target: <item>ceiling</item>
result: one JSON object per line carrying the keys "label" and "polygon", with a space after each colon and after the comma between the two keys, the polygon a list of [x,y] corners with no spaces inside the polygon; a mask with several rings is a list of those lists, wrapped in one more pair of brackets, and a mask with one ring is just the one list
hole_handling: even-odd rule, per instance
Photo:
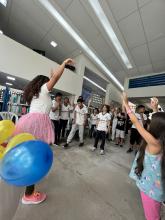
{"label": "ceiling", "polygon": [[[49,0],[67,19],[79,32],[83,38],[85,40],[123,85],[125,77],[129,77],[152,73],[165,71],[165,27],[164,23],[165,17],[165,0],[106,0],[100,1],[103,9],[112,25],[114,30],[134,68],[128,70],[123,63],[105,32],[98,19],[94,13],[87,0]],[[75,57],[81,52],[81,48],[77,44],[65,31],[40,3],[36,0],[9,0],[7,7],[0,6],[0,27],[6,35],[29,47],[46,51],[46,56],[51,59],[57,62],[61,62],[65,57]],[[52,40],[56,41],[58,45],[55,49],[49,44]]]}

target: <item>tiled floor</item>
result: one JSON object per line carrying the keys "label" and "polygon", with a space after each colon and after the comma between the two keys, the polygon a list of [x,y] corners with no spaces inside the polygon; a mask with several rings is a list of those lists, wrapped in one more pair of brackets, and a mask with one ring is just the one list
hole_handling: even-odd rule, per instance
{"label": "tiled floor", "polygon": [[[32,206],[25,206],[20,203],[13,220],[63,220],[144,220],[144,217],[138,190],[133,182],[128,176],[131,163],[135,155],[130,155],[126,154],[127,147],[121,148],[117,147],[113,144],[108,142],[106,146],[106,153],[103,157],[99,155],[99,150],[96,152],[91,152],[90,149],[93,141],[88,140],[83,148],[79,148],[77,141],[72,144],[70,149],[66,150],[60,147],[53,149],[55,156],[55,161],[52,169],[48,176],[47,176],[37,188],[44,191],[49,195],[47,201],[40,205]],[[8,197],[12,197],[11,201],[5,200],[6,204],[5,205],[7,209],[11,210],[11,206],[16,206],[20,192],[18,189],[12,193],[8,193]],[[4,218],[0,218],[0,220],[12,220],[5,216]],[[3,184],[4,193],[7,188]],[[0,196],[1,204],[4,199]],[[15,199],[12,198],[15,193]],[[10,188],[11,191],[14,190]]]}

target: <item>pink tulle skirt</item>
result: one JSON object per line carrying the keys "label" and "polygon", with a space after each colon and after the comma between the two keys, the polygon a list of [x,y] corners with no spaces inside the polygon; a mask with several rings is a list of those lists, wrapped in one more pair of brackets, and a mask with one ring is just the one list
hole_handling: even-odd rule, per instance
{"label": "pink tulle skirt", "polygon": [[20,118],[16,125],[16,128],[14,134],[15,135],[17,134],[26,132],[31,134],[37,139],[44,141],[49,144],[54,143],[54,129],[51,121],[48,115],[43,113],[28,113]]}

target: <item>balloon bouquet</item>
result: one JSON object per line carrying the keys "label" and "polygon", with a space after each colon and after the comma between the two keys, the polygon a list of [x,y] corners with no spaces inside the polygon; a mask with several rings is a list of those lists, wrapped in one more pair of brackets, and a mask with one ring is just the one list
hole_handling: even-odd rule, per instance
{"label": "balloon bouquet", "polygon": [[[53,162],[53,154],[51,149],[49,145],[43,141],[37,140],[29,133],[22,133],[10,138],[14,134],[15,126],[13,122],[9,120],[2,120],[0,123],[0,177],[6,182],[13,185],[18,186],[27,186],[35,184],[39,181],[47,174],[51,167]],[[9,139],[8,144],[4,148],[4,142]]]}

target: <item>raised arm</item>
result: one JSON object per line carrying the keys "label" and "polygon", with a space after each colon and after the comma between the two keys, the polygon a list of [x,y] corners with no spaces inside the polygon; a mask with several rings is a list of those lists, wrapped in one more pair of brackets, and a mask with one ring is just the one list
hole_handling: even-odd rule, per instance
{"label": "raised arm", "polygon": [[153,151],[150,153],[156,153],[157,149],[156,150],[155,147],[157,148],[158,144],[158,141],[142,126],[141,125],[135,115],[131,110],[128,104],[128,100],[127,95],[124,91],[123,96],[123,106],[125,107],[126,111],[130,118],[132,122],[135,126],[140,134],[142,136],[149,146],[151,151]]}
{"label": "raised arm", "polygon": [[69,58],[65,60],[57,69],[53,71],[52,69],[51,73],[51,77],[48,83],[47,82],[47,87],[49,91],[51,91],[55,85],[62,75],[64,71],[65,67],[65,65],[70,65],[74,63],[75,62],[71,59]]}

